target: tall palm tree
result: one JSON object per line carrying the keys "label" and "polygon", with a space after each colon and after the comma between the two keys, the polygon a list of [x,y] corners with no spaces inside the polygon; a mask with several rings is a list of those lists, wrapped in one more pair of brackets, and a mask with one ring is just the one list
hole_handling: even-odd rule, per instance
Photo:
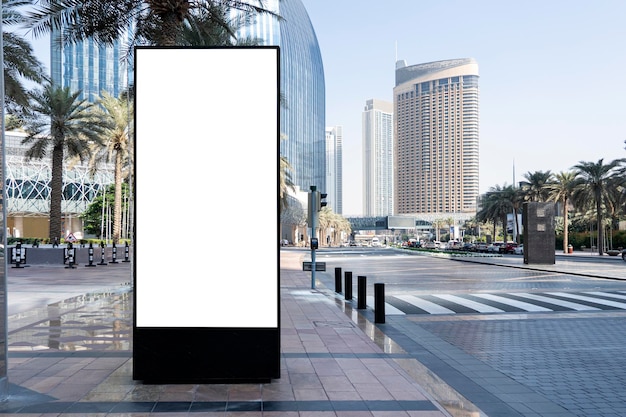
{"label": "tall palm tree", "polygon": [[524,176],[525,180],[520,182],[520,187],[524,196],[526,201],[543,202],[547,201],[549,194],[549,185],[552,180],[552,174],[550,170],[546,171],[527,172]]}
{"label": "tall palm tree", "polygon": [[128,172],[131,154],[129,143],[133,132],[128,132],[132,125],[133,111],[129,98],[125,95],[116,98],[104,91],[97,103],[99,107],[95,114],[102,119],[108,121],[108,127],[103,133],[102,139],[104,146],[96,146],[90,166],[93,173],[103,163],[114,162],[114,198],[113,215],[114,213],[112,240],[117,244],[121,236],[121,228],[123,211],[122,206],[122,184],[125,176],[123,171]]}
{"label": "tall palm tree", "polygon": [[572,167],[574,169],[577,176],[573,184],[573,188],[572,199],[579,208],[583,209],[595,205],[596,219],[598,234],[598,239],[597,246],[599,255],[603,255],[604,251],[603,211],[610,199],[611,192],[619,187],[623,182],[622,165],[626,163],[626,159],[617,159],[605,164],[603,159],[599,159],[596,163],[592,162],[581,161]]}
{"label": "tall palm tree", "polygon": [[554,175],[554,180],[548,186],[549,193],[548,200],[550,201],[559,202],[562,206],[562,213],[564,225],[563,238],[563,253],[568,253],[568,206],[573,190],[576,173],[572,171],[561,172]]}
{"label": "tall palm tree", "polygon": [[[20,115],[24,107],[28,106],[29,100],[27,89],[24,83],[25,79],[40,84],[45,78],[45,70],[42,63],[35,57],[33,48],[23,37],[16,33],[3,30],[3,52],[5,95],[5,101],[8,113]],[[20,25],[25,21],[20,9],[25,6],[33,4],[28,0],[2,0],[2,20],[3,28]]]}
{"label": "tall palm tree", "polygon": [[31,100],[30,111],[27,115],[25,126],[28,133],[27,137],[23,139],[22,143],[31,145],[24,155],[30,159],[42,159],[50,154],[52,163],[50,189],[50,220],[49,239],[61,238],[62,210],[61,206],[63,194],[63,170],[65,157],[78,157],[83,161],[88,160],[91,155],[90,143],[100,143],[102,135],[107,127],[106,121],[95,117],[91,109],[92,105],[83,100],[79,100],[80,92],[71,92],[69,88],[62,88],[46,82],[42,88],[34,90],[31,94]]}
{"label": "tall palm tree", "polygon": [[504,231],[503,232],[505,241],[506,239],[506,223],[507,215],[513,212],[513,197],[515,193],[515,189],[510,185],[501,186],[497,185],[490,188],[481,199],[482,208],[478,212],[476,216],[477,220],[482,222],[493,221],[493,237],[496,238],[496,229],[499,221],[503,224]]}
{"label": "tall palm tree", "polygon": [[36,36],[48,33],[54,28],[64,27],[63,41],[70,43],[90,38],[99,44],[110,44],[122,37],[130,28],[134,28],[131,45],[146,44],[162,46],[180,46],[185,23],[193,13],[205,13],[213,25],[222,27],[234,37],[234,34],[226,19],[227,15],[221,14],[222,10],[234,10],[247,14],[268,14],[279,18],[276,13],[265,8],[263,0],[245,1],[233,0],[65,0],[41,0],[38,6],[28,16],[29,25]]}

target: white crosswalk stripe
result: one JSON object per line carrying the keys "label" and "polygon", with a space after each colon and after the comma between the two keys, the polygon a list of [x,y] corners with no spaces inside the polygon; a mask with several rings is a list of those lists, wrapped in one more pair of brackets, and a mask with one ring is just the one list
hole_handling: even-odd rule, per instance
{"label": "white crosswalk stripe", "polygon": [[525,302],[511,299],[492,294],[484,294],[474,294],[474,296],[498,302],[503,304],[507,304],[530,312],[545,311],[552,311],[551,309]]}
{"label": "white crosswalk stripe", "polygon": [[439,298],[459,304],[477,311],[481,313],[500,313],[506,311],[491,306],[466,299],[454,295],[446,294],[434,294],[435,297]]}
{"label": "white crosswalk stripe", "polygon": [[622,309],[626,309],[626,303],[621,303],[602,299],[593,297],[589,297],[581,295],[573,294],[558,292],[552,292],[547,294],[549,294],[578,300],[591,302],[602,305],[605,305]]}
{"label": "white crosswalk stripe", "polygon": [[[418,295],[401,294],[387,297],[386,307],[386,314],[391,315],[418,314],[426,314],[437,315],[467,313],[468,311],[478,313],[537,312],[570,311],[597,311],[611,309],[619,309],[626,310],[626,292],[606,292],[597,291],[593,292],[570,293],[562,292],[528,293],[506,293],[440,294]],[[368,297],[368,305],[374,305],[373,297]],[[483,299],[484,303],[476,299]]]}
{"label": "white crosswalk stripe", "polygon": [[440,305],[414,296],[408,295],[399,295],[395,297],[400,299],[432,314],[454,314],[455,312]]}
{"label": "white crosswalk stripe", "polygon": [[516,296],[522,297],[546,303],[548,303],[575,310],[578,311],[582,311],[601,310],[598,308],[582,304],[576,303],[571,302],[554,298],[542,296],[537,294],[525,293],[515,293]]}

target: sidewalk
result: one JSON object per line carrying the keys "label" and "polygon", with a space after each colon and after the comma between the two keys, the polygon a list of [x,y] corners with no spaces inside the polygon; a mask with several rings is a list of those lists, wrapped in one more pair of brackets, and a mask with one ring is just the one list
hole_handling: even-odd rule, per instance
{"label": "sidewalk", "polygon": [[[9,399],[0,405],[0,414],[39,416],[177,416],[200,415],[205,416],[322,417],[442,417],[451,416],[410,376],[414,372],[425,372],[413,358],[388,339],[328,288],[311,289],[310,272],[302,271],[303,252],[282,251],[281,256],[281,378],[266,384],[210,384],[145,385],[132,379],[132,289],[125,277],[130,277],[131,264],[70,270],[55,266],[8,270],[9,280],[8,361]],[[25,300],[38,300],[39,306],[31,305]],[[84,294],[75,294],[79,283]],[[62,303],[58,297],[68,297]]]}

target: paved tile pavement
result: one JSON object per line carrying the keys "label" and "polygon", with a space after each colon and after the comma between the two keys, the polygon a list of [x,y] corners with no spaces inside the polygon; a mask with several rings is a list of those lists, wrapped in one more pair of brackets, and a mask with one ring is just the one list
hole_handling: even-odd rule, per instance
{"label": "paved tile pavement", "polygon": [[18,270],[9,268],[8,368],[9,394],[7,401],[0,404],[0,414],[23,416],[179,416],[196,415],[211,416],[352,417],[443,417],[451,415],[414,379],[409,368],[423,373],[427,370],[400,364],[399,360],[418,366],[416,361],[388,340],[367,321],[326,289],[310,289],[310,273],[301,271],[301,255],[286,253],[281,256],[281,378],[266,384],[185,384],[145,385],[132,379],[132,288],[129,282],[131,264],[87,268],[66,269],[61,266],[35,266]]}

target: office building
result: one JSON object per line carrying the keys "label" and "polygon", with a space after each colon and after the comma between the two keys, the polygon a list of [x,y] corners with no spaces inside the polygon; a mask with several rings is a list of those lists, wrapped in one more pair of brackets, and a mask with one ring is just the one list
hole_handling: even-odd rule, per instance
{"label": "office building", "polygon": [[111,46],[98,45],[91,39],[70,44],[63,44],[60,40],[60,30],[53,30],[50,39],[50,56],[51,78],[54,83],[63,87],[68,87],[73,91],[82,91],[80,98],[92,102],[96,102],[104,90],[114,97],[117,97],[128,88],[128,80],[133,78],[125,55],[123,42],[118,40]]}
{"label": "office building", "polygon": [[476,203],[479,192],[479,77],[477,62],[471,58],[432,62],[409,66],[403,60],[396,63],[394,96],[395,138],[395,214],[413,214],[432,220],[438,215],[459,220],[470,217],[476,213]]}
{"label": "office building", "polygon": [[376,216],[394,215],[394,187],[393,118],[393,104],[389,102],[370,98],[366,103],[362,116],[363,154],[363,213],[365,217]]}
{"label": "office building", "polygon": [[342,152],[343,130],[342,126],[326,127],[326,189],[328,205],[334,213],[343,214],[342,201]]}
{"label": "office building", "polygon": [[261,39],[265,45],[280,45],[281,92],[285,100],[281,112],[281,132],[286,139],[281,141],[280,150],[281,155],[286,157],[292,167],[291,178],[294,184],[304,191],[308,191],[311,185],[315,185],[319,191],[327,192],[325,161],[326,156],[325,145],[325,84],[322,59],[316,35],[305,8],[300,0],[269,0],[264,3],[265,8],[277,12],[283,19],[278,20],[270,16],[257,16],[255,22],[238,32],[239,37]]}

